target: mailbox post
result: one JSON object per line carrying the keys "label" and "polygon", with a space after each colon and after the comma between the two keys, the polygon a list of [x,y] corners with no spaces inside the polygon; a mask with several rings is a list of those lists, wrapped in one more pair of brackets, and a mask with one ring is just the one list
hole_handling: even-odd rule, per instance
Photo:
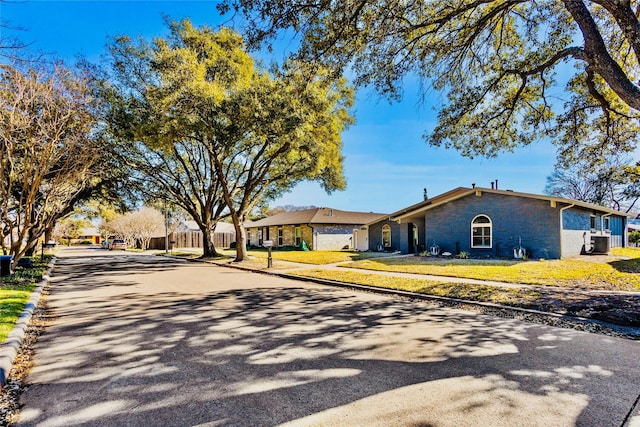
{"label": "mailbox post", "polygon": [[272,253],[273,241],[271,240],[264,240],[263,243],[263,247],[266,247],[268,250],[268,268],[272,268]]}

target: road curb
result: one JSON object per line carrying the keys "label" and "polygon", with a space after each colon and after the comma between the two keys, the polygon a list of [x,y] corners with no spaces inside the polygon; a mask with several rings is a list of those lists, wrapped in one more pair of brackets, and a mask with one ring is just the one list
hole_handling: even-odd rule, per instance
{"label": "road curb", "polygon": [[27,303],[23,312],[18,319],[14,327],[8,336],[6,340],[0,347],[0,390],[5,386],[14,361],[21,346],[30,323],[34,311],[40,300],[43,289],[50,282],[50,275],[57,259],[54,255],[42,279],[32,293]]}
{"label": "road curb", "polygon": [[[594,333],[601,333],[607,330],[631,340],[640,340],[640,328],[622,326],[594,319],[524,308],[508,306],[499,304],[423,294],[368,285],[368,286],[317,278],[293,275],[286,273],[277,273],[245,267],[239,265],[211,263],[200,259],[188,259],[194,262],[202,262],[212,265],[231,268],[255,273],[281,277],[292,280],[303,281],[331,286],[387,295],[391,295],[407,299],[436,302],[442,305],[467,309],[478,309],[487,314],[499,315],[503,316],[508,313],[510,318],[523,319],[536,323],[544,323],[551,326],[581,330]],[[547,322],[539,322],[540,318],[547,319]]]}

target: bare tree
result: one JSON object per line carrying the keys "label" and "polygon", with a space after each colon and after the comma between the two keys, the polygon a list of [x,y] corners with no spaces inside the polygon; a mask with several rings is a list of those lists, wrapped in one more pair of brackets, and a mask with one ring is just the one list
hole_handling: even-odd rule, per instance
{"label": "bare tree", "polygon": [[67,240],[67,245],[70,245],[72,239],[77,239],[81,234],[82,229],[88,226],[89,222],[85,220],[81,219],[66,218],[56,224],[53,235],[58,237]]}
{"label": "bare tree", "polygon": [[126,214],[117,216],[111,220],[100,225],[100,228],[102,233],[120,238],[126,241],[128,246],[135,247],[139,241],[141,249],[147,249],[150,241],[152,237],[164,234],[164,219],[163,215],[159,210],[149,207],[144,207],[139,210],[126,213]]}
{"label": "bare tree", "polygon": [[131,218],[130,219],[135,238],[139,241],[141,248],[144,250],[148,249],[151,238],[155,236],[162,235],[164,232],[164,218],[162,214],[159,210],[149,207],[144,207],[137,211],[130,213]]}
{"label": "bare tree", "polygon": [[633,171],[633,167],[620,165],[618,159],[610,161],[598,168],[592,168],[590,163],[576,161],[567,168],[560,167],[547,177],[545,193],[551,195],[585,202],[603,206],[613,209],[629,212],[633,209],[640,197],[640,181]]}

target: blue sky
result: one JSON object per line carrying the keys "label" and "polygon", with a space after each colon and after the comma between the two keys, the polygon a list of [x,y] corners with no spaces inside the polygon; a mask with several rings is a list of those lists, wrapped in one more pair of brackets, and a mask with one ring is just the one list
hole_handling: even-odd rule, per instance
{"label": "blue sky", "polygon": [[[549,142],[542,142],[500,156],[496,159],[468,159],[459,155],[456,151],[430,147],[424,141],[422,135],[435,127],[437,108],[440,104],[440,94],[432,90],[425,104],[418,104],[418,84],[408,79],[405,84],[403,102],[391,104],[366,88],[359,91],[353,113],[357,121],[343,136],[347,190],[326,195],[316,183],[303,183],[271,205],[323,206],[346,210],[390,213],[420,201],[426,186],[430,198],[459,186],[470,186],[473,182],[478,186],[489,187],[491,182],[498,179],[500,188],[533,193],[543,193],[546,177],[554,170],[555,150]],[[0,16],[5,24],[22,28],[18,31],[1,28],[3,38],[14,34],[30,44],[30,49],[53,54],[71,64],[79,53],[96,63],[99,59],[108,37],[123,34],[148,38],[168,33],[163,21],[163,14],[175,19],[190,18],[195,25],[217,25],[221,20],[215,8],[215,2],[205,1],[50,1],[8,0],[0,4]]]}

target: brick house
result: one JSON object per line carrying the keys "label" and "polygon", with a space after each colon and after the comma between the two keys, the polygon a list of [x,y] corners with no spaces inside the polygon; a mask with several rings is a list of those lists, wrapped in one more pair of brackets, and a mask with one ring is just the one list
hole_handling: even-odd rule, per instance
{"label": "brick house", "polygon": [[464,251],[473,256],[512,257],[516,255],[515,249],[523,247],[528,257],[554,259],[574,256],[584,253],[606,253],[610,247],[627,247],[627,214],[592,204],[550,196],[476,187],[470,188],[460,187],[424,201],[367,224],[370,250],[396,250],[402,253],[415,253],[434,248],[440,253],[449,252],[454,255]]}
{"label": "brick house", "polygon": [[245,222],[245,227],[247,231],[247,240],[251,246],[261,246],[264,240],[272,240],[274,247],[301,247],[303,241],[310,250],[337,250],[353,248],[353,230],[361,227],[365,224],[380,218],[385,214],[345,211],[329,208],[315,208],[281,213],[254,222]]}

